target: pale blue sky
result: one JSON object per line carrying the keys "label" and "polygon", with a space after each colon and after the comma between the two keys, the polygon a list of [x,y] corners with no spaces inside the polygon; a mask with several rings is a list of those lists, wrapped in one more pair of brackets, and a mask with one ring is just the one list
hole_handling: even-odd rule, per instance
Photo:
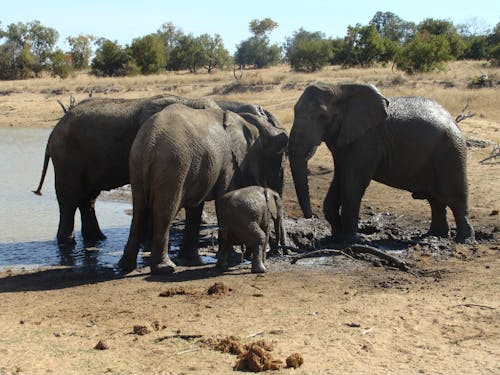
{"label": "pale blue sky", "polygon": [[170,21],[185,32],[197,35],[204,33],[221,35],[226,48],[233,54],[236,45],[250,36],[248,25],[252,19],[272,18],[279,26],[270,34],[271,42],[280,44],[302,26],[307,31],[320,31],[329,37],[345,36],[347,25],[367,24],[377,11],[391,11],[407,21],[419,22],[428,17],[451,20],[454,24],[464,23],[474,18],[485,26],[492,27],[500,20],[500,0],[421,0],[417,1],[397,0],[376,1],[372,0],[345,1],[341,2],[332,0],[296,0],[292,1],[254,0],[173,0],[133,0],[108,1],[104,0],[11,0],[1,2],[0,20],[3,28],[12,23],[38,20],[45,26],[55,28],[60,34],[59,45],[66,49],[64,42],[67,36],[76,36],[81,33],[116,40],[122,45],[129,44],[135,38],[157,31],[163,23]]}

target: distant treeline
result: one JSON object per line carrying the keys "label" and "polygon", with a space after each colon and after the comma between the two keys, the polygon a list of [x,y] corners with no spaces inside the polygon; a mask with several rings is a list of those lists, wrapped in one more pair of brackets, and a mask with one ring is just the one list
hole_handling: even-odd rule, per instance
{"label": "distant treeline", "polygon": [[417,24],[403,20],[393,12],[377,12],[367,25],[348,26],[345,38],[329,38],[321,31],[310,32],[300,28],[281,45],[270,43],[269,33],[279,26],[273,19],[253,20],[249,23],[251,36],[239,44],[233,57],[227,50],[220,35],[203,34],[198,36],[187,34],[170,22],[163,24],[157,32],[134,39],[129,45],[123,46],[114,41],[89,35],[80,35],[66,39],[70,47],[68,52],[55,47],[60,35],[57,31],[36,21],[8,25],[5,30],[0,21],[0,79],[22,79],[41,76],[43,72],[64,78],[69,76],[73,71],[90,68],[93,74],[100,76],[116,76],[159,73],[164,70],[188,70],[194,73],[204,68],[208,73],[215,69],[227,69],[235,66],[261,68],[288,62],[294,71],[314,72],[328,65],[371,67],[375,64],[389,64],[408,73],[424,72],[441,69],[446,61],[461,59],[487,60],[496,65],[500,65],[500,22],[492,29],[480,28],[474,19],[468,23],[454,25],[451,21],[428,18]]}

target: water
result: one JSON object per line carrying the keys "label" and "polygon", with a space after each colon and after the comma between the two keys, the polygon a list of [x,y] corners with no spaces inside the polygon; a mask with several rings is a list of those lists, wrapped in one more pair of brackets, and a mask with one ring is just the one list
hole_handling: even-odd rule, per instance
{"label": "water", "polygon": [[[68,250],[61,250],[55,240],[58,223],[58,206],[55,194],[53,168],[50,163],[41,196],[37,196],[31,192],[36,189],[40,178],[46,142],[50,133],[50,129],[22,129],[0,128],[0,270],[54,266],[99,267],[114,268],[121,255],[127,239],[131,217],[125,212],[132,208],[130,203],[98,200],[96,204],[96,211],[102,230],[108,239],[89,249],[84,246],[80,233],[80,218],[77,210],[75,226],[76,248]],[[139,265],[144,264],[144,259],[140,256]]]}

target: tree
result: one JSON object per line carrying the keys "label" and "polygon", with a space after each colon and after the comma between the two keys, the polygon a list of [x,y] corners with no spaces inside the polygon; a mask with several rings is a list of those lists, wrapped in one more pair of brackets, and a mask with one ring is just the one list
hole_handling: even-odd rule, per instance
{"label": "tree", "polygon": [[167,67],[170,70],[177,70],[188,69],[191,73],[195,73],[199,68],[205,65],[206,59],[205,50],[204,52],[203,46],[199,38],[195,38],[191,33],[190,35],[184,35],[180,37],[176,46],[172,49]]}
{"label": "tree", "polygon": [[443,68],[443,63],[452,59],[450,48],[448,41],[444,35],[435,35],[425,31],[421,31],[416,36],[403,50],[396,62],[397,66],[408,73],[427,72]]}
{"label": "tree", "polygon": [[285,45],[286,57],[292,68],[296,71],[315,72],[326,66],[333,57],[333,53],[331,41],[325,38],[324,34],[320,32],[309,32],[301,28],[298,31],[294,32],[293,37],[287,39]]}
{"label": "tree", "polygon": [[179,40],[184,34],[182,30],[178,28],[171,22],[168,22],[163,24],[157,32],[164,44],[163,49],[165,57],[166,64],[169,64],[170,54],[174,47],[178,44]]}
{"label": "tree", "polygon": [[451,21],[443,20],[437,20],[429,18],[422,21],[418,26],[418,32],[423,33],[427,32],[428,34],[436,36],[442,36],[448,41],[451,56],[456,59],[462,56],[466,48],[465,42],[463,40],[459,35],[456,28]]}
{"label": "tree", "polygon": [[28,41],[28,26],[20,22],[16,24],[13,23],[8,26],[6,31],[2,31],[2,35],[6,40],[4,44],[0,46],[0,79],[24,79],[32,76],[33,72],[32,68],[35,62],[35,56],[31,51],[31,47]]}
{"label": "tree", "polygon": [[53,28],[43,26],[39,21],[35,20],[27,24],[28,42],[35,57],[35,62],[33,65],[33,69],[36,75],[40,75],[41,71],[49,68],[49,59],[53,52],[53,49],[59,37],[59,33]]}
{"label": "tree", "polygon": [[386,38],[399,44],[403,45],[412,40],[416,33],[416,25],[412,22],[405,21],[395,14],[391,12],[381,12],[377,12],[369,23],[369,25],[374,26],[381,37]]}
{"label": "tree", "polygon": [[500,22],[496,24],[495,28],[491,34],[487,36],[488,50],[488,55],[493,65],[500,66]]}
{"label": "tree", "polygon": [[134,59],[116,42],[105,39],[102,39],[97,42],[99,46],[97,50],[94,58],[91,63],[92,73],[99,76],[117,76],[134,75],[139,73],[139,69]]}
{"label": "tree", "polygon": [[235,63],[242,65],[250,65],[256,68],[261,68],[277,64],[279,61],[281,53],[281,49],[277,44],[270,45],[268,34],[279,25],[270,18],[266,18],[263,20],[252,20],[249,25],[249,29],[254,35],[248,39],[240,43],[237,47],[235,55]]}
{"label": "tree", "polygon": [[222,39],[217,33],[213,37],[208,34],[204,34],[199,37],[200,42],[205,53],[205,61],[204,68],[210,73],[213,69],[217,68],[224,69],[232,64],[232,59],[229,53],[225,48]]}
{"label": "tree", "polygon": [[58,76],[63,79],[68,77],[73,71],[71,61],[71,54],[65,54],[62,50],[58,49],[50,56],[50,71],[52,76]]}
{"label": "tree", "polygon": [[152,74],[157,73],[165,69],[166,64],[163,40],[158,34],[151,34],[143,37],[134,39],[130,47],[129,48],[130,54],[134,59],[140,69],[142,74]]}
{"label": "tree", "polygon": [[96,38],[92,35],[85,35],[81,34],[76,37],[67,37],[67,41],[70,46],[70,51],[72,62],[74,68],[79,70],[88,68],[90,59],[92,52],[91,44]]}
{"label": "tree", "polygon": [[249,28],[251,32],[255,37],[260,38],[264,38],[269,33],[273,30],[278,27],[278,23],[269,18],[266,18],[262,20],[253,19],[255,20],[250,21]]}

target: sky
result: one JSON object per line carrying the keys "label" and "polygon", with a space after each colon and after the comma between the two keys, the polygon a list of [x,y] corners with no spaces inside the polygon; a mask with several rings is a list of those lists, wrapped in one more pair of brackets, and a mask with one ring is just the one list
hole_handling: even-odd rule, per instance
{"label": "sky", "polygon": [[390,11],[407,21],[418,23],[426,18],[445,19],[457,24],[474,22],[480,26],[492,28],[500,21],[500,0],[420,0],[416,1],[400,0],[365,0],[349,1],[321,0],[247,0],[243,1],[233,0],[122,0],[118,1],[100,0],[2,0],[0,18],[2,29],[12,23],[39,20],[43,26],[55,28],[60,34],[58,46],[67,51],[68,46],[65,40],[68,36],[76,36],[80,34],[91,34],[99,38],[103,37],[124,45],[132,43],[132,39],[156,32],[165,22],[171,22],[185,33],[191,33],[196,36],[206,33],[221,35],[226,48],[232,54],[240,42],[250,37],[249,22],[254,19],[263,19],[268,17],[278,23],[278,27],[269,35],[272,43],[282,44],[286,37],[290,37],[300,28],[313,32],[320,31],[328,37],[344,37],[349,25],[367,25],[377,11]]}

